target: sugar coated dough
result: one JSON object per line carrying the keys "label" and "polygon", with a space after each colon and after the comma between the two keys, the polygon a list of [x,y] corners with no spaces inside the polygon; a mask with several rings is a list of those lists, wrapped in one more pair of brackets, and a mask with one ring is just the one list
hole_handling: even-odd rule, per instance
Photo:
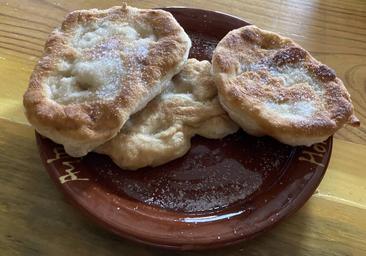
{"label": "sugar coated dough", "polygon": [[60,28],[53,31],[46,42],[44,55],[37,64],[30,80],[29,87],[24,96],[25,113],[29,121],[39,133],[58,143],[63,144],[67,153],[73,156],[82,156],[116,135],[129,117],[141,109],[151,100],[165,89],[174,75],[180,71],[187,59],[191,43],[189,37],[171,14],[162,10],[137,9],[123,5],[104,10],[95,9],[74,11],[67,16]]}
{"label": "sugar coated dough", "polygon": [[333,134],[347,123],[355,126],[359,126],[359,121],[354,115],[350,96],[342,82],[330,68],[316,60],[305,50],[290,39],[268,31],[260,29],[254,26],[246,26],[230,32],[220,41],[213,54],[212,65],[221,104],[231,117],[235,121],[248,133],[257,136],[269,135],[284,143],[291,145],[309,145],[323,141]]}

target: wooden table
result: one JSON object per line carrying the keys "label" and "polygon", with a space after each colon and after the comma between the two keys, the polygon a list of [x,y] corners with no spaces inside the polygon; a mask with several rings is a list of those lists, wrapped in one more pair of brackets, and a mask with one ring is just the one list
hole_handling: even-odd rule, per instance
{"label": "wooden table", "polygon": [[[166,1],[131,1],[130,5],[140,7],[180,6],[189,4],[190,7],[218,10],[238,16],[263,28],[275,31],[292,38],[307,49],[320,60],[334,68],[345,83],[352,96],[357,115],[362,123],[361,128],[346,127],[335,135],[333,154],[329,168],[324,179],[316,193],[300,211],[268,233],[252,241],[206,253],[213,255],[366,255],[366,2],[361,0],[344,1],[340,0],[330,1],[275,0],[270,3],[266,1],[224,1],[220,0]],[[123,240],[91,223],[66,203],[49,178],[40,161],[36,147],[33,128],[29,126],[23,114],[22,105],[22,96],[27,86],[28,79],[37,60],[41,56],[44,42],[52,29],[59,25],[66,13],[75,9],[98,7],[104,8],[120,4],[120,1],[84,1],[16,0],[6,1],[0,0],[0,255],[171,255],[175,253],[147,247]],[[190,255],[198,255],[202,253],[186,253]]]}

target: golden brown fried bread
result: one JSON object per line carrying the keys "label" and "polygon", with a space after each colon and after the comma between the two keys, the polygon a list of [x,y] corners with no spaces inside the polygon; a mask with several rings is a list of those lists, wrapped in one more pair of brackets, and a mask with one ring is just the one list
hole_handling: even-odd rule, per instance
{"label": "golden brown fried bread", "polygon": [[96,149],[97,152],[109,155],[117,165],[124,169],[137,169],[146,166],[155,166],[160,165],[184,155],[190,149],[190,139],[196,134],[209,138],[221,138],[238,130],[238,126],[230,119],[221,107],[217,97],[217,90],[210,73],[211,65],[208,61],[202,61],[200,62],[195,59],[189,59],[187,63],[179,74],[175,76],[170,85],[164,92],[152,101],[141,111],[137,113],[130,118],[117,136]]}
{"label": "golden brown fried bread", "polygon": [[356,126],[359,125],[359,121],[353,114],[353,108],[349,94],[342,82],[330,68],[316,60],[306,51],[290,39],[271,32],[260,29],[254,26],[247,26],[229,32],[219,43],[213,54],[212,64],[221,104],[231,117],[235,121],[248,133],[256,136],[269,135],[284,143],[291,145],[309,145],[323,141],[333,134],[346,123]]}
{"label": "golden brown fried bread", "polygon": [[173,76],[178,73],[186,61],[191,44],[189,37],[170,13],[161,10],[137,9],[125,5],[104,10],[95,9],[74,11],[68,15],[59,29],[54,30],[46,42],[44,55],[36,66],[30,80],[29,87],[24,96],[24,105],[27,118],[40,134],[48,137],[58,143],[63,144],[67,153],[73,156],[82,156],[96,147],[116,135],[130,115],[142,109],[148,102],[165,89]]}

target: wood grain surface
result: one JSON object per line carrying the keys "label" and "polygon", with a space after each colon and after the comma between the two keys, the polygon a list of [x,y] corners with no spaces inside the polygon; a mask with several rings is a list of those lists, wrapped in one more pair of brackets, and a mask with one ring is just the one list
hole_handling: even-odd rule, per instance
{"label": "wood grain surface", "polygon": [[96,226],[82,216],[65,202],[42,167],[35,144],[34,132],[23,115],[22,96],[27,86],[29,77],[36,62],[42,53],[45,40],[53,28],[57,27],[69,11],[84,8],[105,8],[122,3],[119,1],[86,1],[12,0],[6,1],[0,0],[0,255],[203,255],[366,255],[366,69],[366,1],[361,0],[307,1],[292,0],[288,1],[277,0],[271,1],[221,1],[217,0],[167,1],[161,0],[137,1],[128,1],[129,5],[145,8],[149,7],[186,6],[220,11],[240,17],[263,28],[275,31],[292,38],[306,48],[317,58],[334,69],[345,84],[351,94],[357,115],[362,123],[360,128],[345,127],[335,135],[334,148],[330,165],[326,175],[317,192],[300,211],[268,233],[252,241],[219,250],[195,253],[175,253],[143,246],[123,240]]}

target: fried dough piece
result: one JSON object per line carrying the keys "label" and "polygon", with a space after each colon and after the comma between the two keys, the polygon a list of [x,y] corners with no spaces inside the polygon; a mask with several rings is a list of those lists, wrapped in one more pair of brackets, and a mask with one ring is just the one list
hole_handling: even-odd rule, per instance
{"label": "fried dough piece", "polygon": [[257,136],[269,135],[286,144],[293,145],[309,145],[323,141],[333,134],[347,123],[355,126],[359,126],[359,121],[354,115],[350,96],[342,82],[330,68],[316,60],[305,50],[290,39],[271,32],[260,29],[254,26],[246,26],[229,32],[220,42],[214,52],[212,64],[221,104],[231,117],[235,121],[248,133]]}
{"label": "fried dough piece", "polygon": [[186,61],[191,44],[189,37],[171,14],[162,10],[138,9],[123,5],[104,10],[95,9],[74,11],[67,16],[61,27],[53,31],[46,42],[44,54],[36,66],[30,80],[29,87],[24,96],[23,101],[27,118],[39,133],[58,143],[63,144],[67,153],[76,157],[82,156],[113,137],[117,134],[130,115],[140,110],[151,100],[165,89],[173,76],[178,73]]}

